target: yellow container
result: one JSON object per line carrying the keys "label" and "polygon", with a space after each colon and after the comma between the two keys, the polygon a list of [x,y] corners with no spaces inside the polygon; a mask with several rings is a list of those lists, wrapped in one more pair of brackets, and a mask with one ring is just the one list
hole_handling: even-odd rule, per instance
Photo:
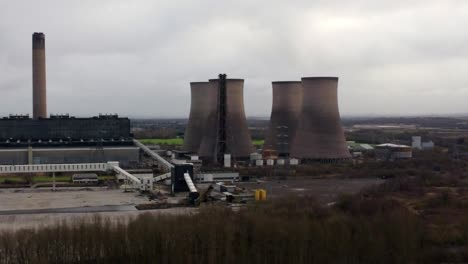
{"label": "yellow container", "polygon": [[266,200],[266,190],[264,189],[256,189],[255,192],[255,201],[262,201]]}
{"label": "yellow container", "polygon": [[261,199],[261,189],[256,189],[255,192],[255,201],[260,201]]}
{"label": "yellow container", "polygon": [[260,189],[260,200],[261,200],[265,201],[267,198],[267,193],[265,189]]}

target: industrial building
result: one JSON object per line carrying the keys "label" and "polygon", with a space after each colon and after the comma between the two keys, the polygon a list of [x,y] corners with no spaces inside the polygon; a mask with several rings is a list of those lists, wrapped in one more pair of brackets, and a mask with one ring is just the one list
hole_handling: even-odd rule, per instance
{"label": "industrial building", "polygon": [[99,179],[98,180],[98,175],[95,173],[78,173],[72,175],[72,181],[73,183],[90,184],[97,184]]}
{"label": "industrial building", "polygon": [[291,156],[297,158],[307,161],[333,161],[347,159],[351,158],[340,121],[340,114],[339,114],[337,93],[338,81],[338,77],[306,77],[301,79],[303,89],[302,104],[297,126],[297,130],[293,138],[291,148]]}
{"label": "industrial building", "polygon": [[0,148],[0,165],[12,165],[35,164],[65,164],[88,163],[100,163],[110,161],[117,161],[124,166],[129,166],[137,164],[140,160],[140,155],[139,148],[134,146],[127,146],[117,147],[112,146],[103,148],[89,147],[50,147],[34,148],[30,147],[14,148]]}
{"label": "industrial building", "polygon": [[193,153],[197,153],[201,143],[203,136],[206,132],[206,124],[209,114],[215,112],[217,104],[216,91],[216,87],[207,82],[190,82],[191,92],[191,104],[189,118],[185,132],[184,142],[182,148],[184,150]]}
{"label": "industrial building", "polygon": [[[211,88],[207,88],[207,93],[201,101],[199,105],[194,105],[193,108],[203,107],[207,109],[195,109],[194,112],[202,113],[200,120],[196,119],[189,120],[189,123],[196,122],[204,123],[204,127],[198,133],[202,132],[202,137],[198,150],[198,154],[202,159],[212,163],[218,164],[222,163],[226,154],[230,154],[233,159],[248,159],[250,155],[254,150],[247,124],[244,108],[243,93],[244,83],[244,79],[226,79],[226,74],[221,74],[219,79],[212,79],[208,81]],[[188,130],[187,137],[193,136],[193,131]],[[191,115],[190,118],[198,118]]]}
{"label": "industrial building", "polygon": [[302,83],[299,81],[280,81],[272,83],[273,93],[273,102],[269,126],[266,134],[264,146],[264,151],[275,150],[279,156],[289,156],[292,140],[295,134],[298,120],[302,107]]}
{"label": "industrial building", "polygon": [[412,158],[412,149],[410,146],[393,144],[389,143],[385,143],[385,144],[376,145],[375,148],[375,154],[377,159],[380,160],[391,161],[403,159],[408,159]]}
{"label": "industrial building", "polygon": [[4,147],[6,142],[14,145],[17,141],[29,143],[33,142],[37,144],[39,140],[44,144],[48,144],[49,140],[53,141],[57,141],[61,140],[67,142],[77,141],[83,143],[90,140],[127,140],[131,137],[130,128],[130,120],[127,118],[120,118],[116,115],[101,115],[89,118],[77,118],[66,115],[54,116],[52,114],[50,118],[31,119],[27,116],[11,116],[0,119],[0,142]]}
{"label": "industrial building", "polygon": [[133,146],[133,141],[130,126],[130,120],[113,115],[103,115],[87,118],[78,118],[67,115],[47,115],[46,79],[45,34],[36,32],[32,36],[32,62],[33,118],[28,115],[12,115],[0,119],[0,164],[41,164],[80,163],[117,161],[124,165],[129,165],[139,161],[139,148]]}
{"label": "industrial building", "polygon": [[[139,160],[132,147],[134,143],[130,131],[130,120],[113,115],[103,115],[87,118],[78,118],[67,115],[47,115],[46,76],[45,34],[35,32],[32,37],[33,117],[13,115],[0,119],[0,163],[23,164],[54,163],[99,162],[114,160],[126,165]],[[350,158],[340,121],[337,97],[338,77],[308,77],[300,81],[272,82],[273,102],[270,123],[264,146],[265,157],[281,157],[288,156],[305,160],[338,160]],[[244,79],[228,79],[225,74],[220,74],[218,79],[212,79],[207,82],[191,82],[191,104],[189,120],[186,130],[183,150],[197,155],[205,162],[216,164],[231,164],[231,160],[247,160],[255,151],[247,124],[244,106]]]}
{"label": "industrial building", "polygon": [[412,136],[412,147],[413,149],[424,150],[429,150],[434,148],[434,142],[430,141],[422,142],[422,137],[420,136]]}

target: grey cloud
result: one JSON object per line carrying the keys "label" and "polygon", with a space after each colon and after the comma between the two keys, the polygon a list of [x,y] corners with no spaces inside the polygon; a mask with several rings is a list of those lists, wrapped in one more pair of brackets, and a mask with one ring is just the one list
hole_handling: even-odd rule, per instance
{"label": "grey cloud", "polygon": [[246,113],[251,116],[268,116],[271,105],[271,81],[298,79],[302,76],[325,75],[336,75],[340,77],[339,98],[341,115],[368,114],[422,114],[467,112],[463,98],[468,97],[468,76],[463,72],[468,60],[467,35],[462,27],[468,23],[468,2],[459,0],[397,1],[334,0],[298,1],[263,0],[217,1],[211,0],[189,1],[185,0],[161,1],[145,0],[135,1],[113,0],[95,1],[91,0],[71,1],[50,0],[34,1],[19,0],[0,2],[0,90],[5,95],[0,98],[0,114],[31,112],[31,34],[38,30],[46,33],[48,97],[49,112],[91,115],[101,112],[116,112],[122,115],[152,117],[173,116],[188,117],[190,98],[189,82],[216,77],[219,72],[226,72],[230,77],[246,78],[245,93]]}

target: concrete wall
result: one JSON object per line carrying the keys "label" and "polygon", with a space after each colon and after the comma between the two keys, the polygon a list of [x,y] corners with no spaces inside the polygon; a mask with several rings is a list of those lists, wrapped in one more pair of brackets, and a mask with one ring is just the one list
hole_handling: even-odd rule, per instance
{"label": "concrete wall", "polygon": [[[107,147],[100,150],[93,148],[51,148],[33,149],[33,157],[32,159],[34,164],[51,164],[74,163],[97,163],[111,161],[118,161],[122,167],[134,163],[139,162],[139,148],[135,147]],[[28,150],[25,148],[21,149],[0,149],[0,164],[5,165],[28,164]]]}
{"label": "concrete wall", "polygon": [[28,164],[28,150],[26,149],[1,149],[0,152],[0,165],[17,165]]}

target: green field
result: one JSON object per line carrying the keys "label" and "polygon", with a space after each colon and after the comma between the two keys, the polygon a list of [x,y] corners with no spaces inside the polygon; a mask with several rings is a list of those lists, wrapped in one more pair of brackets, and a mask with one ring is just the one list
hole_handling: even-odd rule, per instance
{"label": "green field", "polygon": [[178,138],[164,139],[153,138],[151,139],[138,139],[140,142],[146,145],[154,145],[158,144],[163,145],[181,145],[183,144],[183,140],[182,138]]}
{"label": "green field", "polygon": [[262,146],[264,144],[264,140],[254,140],[252,141],[255,146]]}
{"label": "green field", "polygon": [[[160,139],[157,138],[154,138],[150,139],[138,139],[140,142],[146,145],[174,145],[179,146],[183,144],[183,138]],[[253,140],[253,144],[257,146],[260,146],[264,144],[264,140]]]}

